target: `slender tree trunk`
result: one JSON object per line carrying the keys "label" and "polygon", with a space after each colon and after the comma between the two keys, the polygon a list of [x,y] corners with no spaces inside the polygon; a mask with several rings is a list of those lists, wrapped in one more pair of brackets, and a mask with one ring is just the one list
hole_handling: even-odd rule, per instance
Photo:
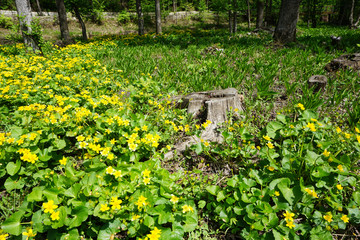
{"label": "slender tree trunk", "polygon": [[266,13],[265,18],[265,25],[267,26],[273,23],[272,16],[272,0],[266,0],[266,8],[265,15]]}
{"label": "slender tree trunk", "polygon": [[72,41],[69,32],[67,19],[65,6],[64,4],[64,0],[56,0],[57,9],[59,21],[61,36],[61,38],[65,44],[70,44]]}
{"label": "slender tree trunk", "polygon": [[274,39],[282,43],[287,43],[296,41],[296,28],[298,17],[299,8],[301,0],[282,0],[278,23],[274,34]]}
{"label": "slender tree trunk", "polygon": [[141,1],[142,0],[136,0],[136,7],[138,19],[138,34],[140,35],[144,35],[144,18],[142,10]]}
{"label": "slender tree trunk", "polygon": [[228,17],[229,33],[232,34],[233,32],[233,21],[232,17],[233,17],[232,11],[231,0],[228,0]]}
{"label": "slender tree trunk", "polygon": [[79,10],[78,6],[74,5],[73,4],[73,9],[75,13],[75,15],[79,22],[81,26],[82,30],[82,36],[83,40],[87,41],[88,40],[87,35],[86,27],[84,22],[79,11]]}
{"label": "slender tree trunk", "polygon": [[155,0],[155,7],[156,23],[156,34],[160,34],[162,33],[161,22],[161,15],[160,0]]}
{"label": "slender tree trunk", "polygon": [[174,9],[172,9],[174,13],[177,11],[176,7],[177,9],[176,4],[176,0],[173,0],[172,3],[172,8]]}
{"label": "slender tree trunk", "polygon": [[316,0],[312,0],[312,11],[311,16],[312,28],[316,28],[317,26],[317,2]]}
{"label": "slender tree trunk", "polygon": [[250,0],[247,0],[247,15],[248,27],[250,30],[251,24],[251,16],[250,13],[251,15],[250,6]]}
{"label": "slender tree trunk", "polygon": [[44,16],[44,15],[41,9],[40,5],[39,0],[36,0],[36,3],[38,11],[38,15],[40,16]]}
{"label": "slender tree trunk", "polygon": [[350,28],[353,29],[357,28],[358,23],[359,25],[360,19],[360,14],[359,12],[359,16],[356,22],[354,22],[354,14],[355,4],[355,0],[352,0],[352,3],[350,13],[349,20],[350,24]]}
{"label": "slender tree trunk", "polygon": [[39,46],[32,35],[32,31],[31,26],[32,20],[30,2],[29,0],[15,0],[16,7],[19,18],[19,22],[21,31],[23,36],[25,45],[32,47],[33,51],[35,52],[41,48]]}
{"label": "slender tree trunk", "polygon": [[233,9],[234,7],[233,12],[233,33],[236,33],[237,31],[237,0],[233,0]]}
{"label": "slender tree trunk", "polygon": [[265,4],[264,3],[262,0],[258,0],[257,3],[257,15],[256,28],[260,28],[263,27],[264,11]]}

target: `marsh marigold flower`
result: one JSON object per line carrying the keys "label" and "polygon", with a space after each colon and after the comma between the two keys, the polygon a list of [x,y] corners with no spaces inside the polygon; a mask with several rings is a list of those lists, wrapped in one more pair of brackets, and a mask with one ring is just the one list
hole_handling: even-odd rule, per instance
{"label": "marsh marigold flower", "polygon": [[47,213],[53,213],[56,208],[58,208],[58,206],[54,204],[54,201],[53,200],[49,200],[47,203],[43,203],[44,212]]}
{"label": "marsh marigold flower", "polygon": [[27,236],[26,240],[27,240],[32,237],[35,237],[36,236],[36,232],[35,234],[31,228],[27,228],[27,231],[22,233],[22,235]]}
{"label": "marsh marigold flower", "polygon": [[323,216],[324,219],[330,223],[333,221],[332,218],[333,217],[331,213],[332,212],[328,212],[325,216]]}
{"label": "marsh marigold flower", "polygon": [[101,204],[100,211],[104,212],[109,210],[110,209],[107,204]]}
{"label": "marsh marigold flower", "polygon": [[303,104],[299,103],[296,105],[296,106],[302,110],[305,110],[305,108]]}
{"label": "marsh marigold flower", "polygon": [[341,218],[342,221],[346,223],[350,222],[349,221],[349,219],[347,215],[343,215]]}
{"label": "marsh marigold flower", "polygon": [[179,200],[180,199],[176,196],[172,194],[171,197],[170,201],[174,204],[176,204]]}
{"label": "marsh marigold flower", "polygon": [[8,234],[0,234],[0,240],[6,240],[6,238],[10,235]]}
{"label": "marsh marigold flower", "polygon": [[187,205],[183,205],[185,206],[182,206],[182,211],[183,213],[190,212],[194,212],[194,210],[191,206]]}
{"label": "marsh marigold flower", "polygon": [[287,211],[287,209],[285,213],[283,213],[283,215],[285,218],[285,220],[289,221],[293,221],[293,216],[295,216],[295,214]]}
{"label": "marsh marigold flower", "polygon": [[59,217],[60,211],[54,211],[51,215],[50,217],[52,221],[55,221],[60,219],[60,215]]}

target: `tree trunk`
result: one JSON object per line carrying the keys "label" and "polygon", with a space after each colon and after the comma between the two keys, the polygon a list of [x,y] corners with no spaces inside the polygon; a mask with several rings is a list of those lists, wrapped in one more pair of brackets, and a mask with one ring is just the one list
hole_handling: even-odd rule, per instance
{"label": "tree trunk", "polygon": [[174,13],[177,11],[176,7],[177,9],[176,4],[176,0],[173,0],[172,3],[172,8],[174,9],[172,9]]}
{"label": "tree trunk", "polygon": [[316,28],[317,26],[317,2],[316,0],[312,0],[312,11],[311,16],[312,28]]}
{"label": "tree trunk", "polygon": [[162,33],[161,22],[161,15],[160,0],[155,0],[155,7],[156,23],[156,34],[160,34]]}
{"label": "tree trunk", "polygon": [[229,23],[228,21],[229,25],[229,31],[231,35],[233,32],[233,21],[232,17],[233,17],[232,11],[231,7],[232,8],[231,4],[231,0],[229,0],[228,5],[228,13]]}
{"label": "tree trunk", "polygon": [[56,0],[57,9],[59,20],[61,36],[61,38],[66,45],[71,43],[72,41],[69,32],[67,19],[65,6],[64,4],[64,0]]}
{"label": "tree trunk", "polygon": [[136,7],[138,19],[138,34],[140,35],[144,35],[144,18],[142,10],[141,1],[142,0],[136,0]]}
{"label": "tree trunk", "polygon": [[250,0],[247,0],[247,15],[248,27],[250,30],[251,24],[251,16],[250,13],[251,15],[250,6]]}
{"label": "tree trunk", "polygon": [[278,41],[282,43],[287,43],[296,41],[296,28],[298,17],[298,13],[301,0],[282,0],[281,5],[280,13],[279,14],[279,18],[277,26],[275,30],[274,37],[275,41]]}
{"label": "tree trunk", "polygon": [[234,7],[233,14],[233,33],[236,33],[237,31],[237,0],[233,0],[233,9]]}
{"label": "tree trunk", "polygon": [[273,23],[272,14],[272,0],[266,0],[266,9],[265,13],[266,11],[265,20],[265,25],[267,26]]}
{"label": "tree trunk", "polygon": [[38,44],[35,40],[32,34],[32,31],[31,26],[32,20],[30,2],[29,0],[15,0],[16,7],[19,18],[19,22],[21,31],[23,36],[25,45],[32,47],[33,51],[35,52],[40,49],[39,45]]}
{"label": "tree trunk", "polygon": [[36,0],[36,3],[38,11],[38,15],[40,16],[44,16],[44,15],[41,9],[40,5],[39,0]]}
{"label": "tree trunk", "polygon": [[260,28],[263,27],[264,10],[264,6],[265,6],[264,2],[262,0],[258,0],[257,3],[257,15],[256,28]]}
{"label": "tree trunk", "polygon": [[87,41],[88,40],[87,35],[86,27],[84,21],[83,21],[80,13],[79,10],[78,6],[74,5],[73,4],[73,9],[75,13],[75,15],[79,22],[81,26],[82,30],[82,36],[83,40]]}
{"label": "tree trunk", "polygon": [[350,28],[355,28],[354,23],[354,19],[353,15],[354,16],[355,0],[352,0],[352,3],[350,13],[349,20],[350,24]]}

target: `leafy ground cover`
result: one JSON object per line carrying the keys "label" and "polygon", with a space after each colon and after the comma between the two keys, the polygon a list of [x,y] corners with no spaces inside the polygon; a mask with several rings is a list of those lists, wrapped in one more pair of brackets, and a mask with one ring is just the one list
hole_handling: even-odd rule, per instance
{"label": "leafy ground cover", "polygon": [[[329,81],[325,92],[315,93],[306,84],[307,79],[313,74],[325,74],[324,65],[339,55],[356,51],[360,32],[345,29],[324,27],[316,30],[300,29],[299,43],[284,47],[272,43],[271,36],[265,32],[255,33],[244,30],[233,36],[218,30],[187,31],[181,30],[157,36],[150,34],[140,37],[136,35],[111,36],[58,49],[48,45],[44,46],[44,57],[26,53],[22,45],[1,46],[0,51],[0,144],[1,228],[0,239],[218,239],[239,236],[243,239],[328,239],[346,237],[355,239],[359,234],[357,227],[360,222],[359,159],[360,142],[358,73],[349,70],[328,75]],[[231,119],[220,127],[225,143],[219,144],[204,141],[194,146],[182,156],[167,162],[163,155],[185,136],[198,135],[208,125],[191,119],[184,110],[175,109],[170,96],[197,91],[235,86],[244,96],[246,109],[241,120]],[[329,35],[343,35],[342,46],[338,49],[330,45]]]}

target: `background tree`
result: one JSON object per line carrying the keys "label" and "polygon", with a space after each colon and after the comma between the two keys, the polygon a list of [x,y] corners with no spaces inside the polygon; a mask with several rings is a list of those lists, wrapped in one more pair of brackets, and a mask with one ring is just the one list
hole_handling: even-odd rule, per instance
{"label": "background tree", "polygon": [[162,30],[161,23],[161,15],[160,0],[155,0],[155,11],[156,21],[155,19],[156,23],[156,34],[161,34]]}
{"label": "background tree", "polygon": [[265,4],[263,0],[258,0],[257,3],[257,13],[256,24],[256,28],[262,28],[263,26],[264,12]]}
{"label": "background tree", "polygon": [[141,1],[142,0],[136,0],[136,8],[138,20],[138,33],[139,35],[143,35],[144,33],[144,18],[142,10]]}
{"label": "background tree", "polygon": [[33,50],[35,52],[40,49],[39,44],[34,36],[33,30],[32,27],[32,20],[30,2],[29,0],[15,0],[16,7],[19,18],[19,21],[20,27],[24,41],[25,45],[30,46]]}
{"label": "background tree", "polygon": [[282,43],[287,43],[296,41],[296,27],[298,19],[299,13],[299,9],[301,0],[282,0],[281,2],[281,6],[280,10],[278,23],[275,30],[274,37],[275,41],[278,41]]}
{"label": "background tree", "polygon": [[67,18],[65,5],[64,0],[56,0],[57,9],[59,21],[61,36],[61,38],[65,44],[69,44],[73,41],[72,40],[69,33],[68,24]]}

